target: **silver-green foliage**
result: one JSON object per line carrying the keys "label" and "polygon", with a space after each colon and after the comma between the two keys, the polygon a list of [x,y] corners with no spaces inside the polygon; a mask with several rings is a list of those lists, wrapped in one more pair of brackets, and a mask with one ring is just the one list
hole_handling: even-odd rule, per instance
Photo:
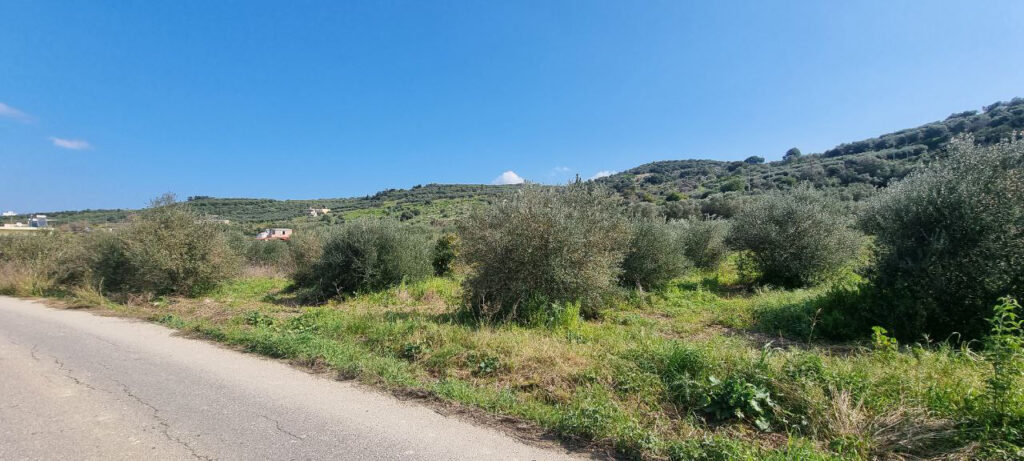
{"label": "silver-green foliage", "polygon": [[296,284],[310,300],[322,300],[340,295],[384,289],[408,281],[424,278],[432,274],[431,257],[431,243],[425,233],[393,220],[364,219],[345,223],[325,236],[322,248],[309,267],[297,271],[294,277]]}
{"label": "silver-green foliage", "polygon": [[40,232],[27,235],[0,235],[0,261],[13,264],[40,277],[59,285],[79,283],[89,276],[89,266],[84,246],[75,235],[59,232]]}
{"label": "silver-green foliage", "polygon": [[990,308],[1001,296],[1024,296],[1024,142],[1006,142],[989,146],[976,146],[971,138],[960,138],[951,142],[948,157],[891,186],[872,201],[863,218],[863,228],[876,236],[877,264],[870,277],[878,298],[873,316],[903,338],[919,338],[922,333],[943,340],[956,332],[961,339],[980,338],[987,333],[986,319]]}
{"label": "silver-green foliage", "polygon": [[690,265],[685,255],[681,227],[661,220],[643,219],[635,219],[631,224],[631,237],[628,250],[622,263],[621,281],[624,285],[642,288],[654,288],[662,286],[672,279],[681,276]]}
{"label": "silver-green foliage", "polygon": [[482,317],[526,320],[534,314],[531,310],[556,303],[581,302],[585,311],[597,307],[602,296],[614,286],[630,235],[627,223],[619,211],[616,199],[607,191],[590,184],[573,184],[562,188],[527,186],[515,191],[511,196],[492,205],[475,211],[459,225],[460,256],[470,271],[465,281],[465,290],[468,302],[475,314]]}
{"label": "silver-green foliage", "polygon": [[[103,242],[99,248],[104,252],[96,256],[103,258],[105,270],[116,272],[122,284],[121,289],[162,294],[196,295],[203,292],[237,274],[242,259],[231,247],[226,230],[223,225],[203,221],[184,205],[163,204],[146,210],[133,218],[126,228],[117,234],[118,240]],[[117,272],[119,260],[131,270],[127,273]],[[99,277],[108,277],[112,274],[99,273]]]}
{"label": "silver-green foliage", "polygon": [[716,269],[725,259],[730,251],[727,242],[730,229],[730,221],[710,218],[708,219],[690,219],[680,222],[682,247],[685,255],[696,267],[708,269]]}
{"label": "silver-green foliage", "polygon": [[733,220],[730,239],[735,248],[747,251],[763,282],[786,287],[797,287],[813,285],[833,276],[857,257],[863,236],[850,226],[852,219],[840,203],[811,189],[803,188],[790,192],[765,194],[748,203]]}

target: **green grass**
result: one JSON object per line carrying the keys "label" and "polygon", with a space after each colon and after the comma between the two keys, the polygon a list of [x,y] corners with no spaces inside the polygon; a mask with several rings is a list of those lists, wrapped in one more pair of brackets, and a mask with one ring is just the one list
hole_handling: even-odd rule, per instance
{"label": "green grass", "polygon": [[630,457],[664,459],[860,459],[900,455],[974,457],[1013,453],[1012,438],[979,422],[986,407],[986,385],[992,366],[976,353],[944,346],[916,346],[895,351],[873,349],[869,343],[825,343],[808,333],[817,303],[829,287],[792,291],[744,287],[732,264],[719,271],[695,272],[656,293],[625,292],[599,319],[581,320],[570,305],[561,317],[499,326],[477,323],[460,314],[461,290],[457,278],[434,278],[315,307],[298,307],[286,292],[286,279],[253,278],[234,280],[201,299],[176,299],[125,306],[107,302],[107,306],[256,353],[335,371],[341,376],[402,393],[412,391],[529,422],[565,438],[608,447]]}

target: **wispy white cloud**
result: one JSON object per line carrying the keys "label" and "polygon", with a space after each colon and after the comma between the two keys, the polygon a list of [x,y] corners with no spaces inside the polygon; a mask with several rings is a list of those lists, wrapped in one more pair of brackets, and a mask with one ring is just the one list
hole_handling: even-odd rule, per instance
{"label": "wispy white cloud", "polygon": [[55,137],[50,137],[51,140],[54,146],[74,150],[81,150],[90,149],[92,146],[88,141],[75,139],[67,139]]}
{"label": "wispy white cloud", "polygon": [[561,179],[571,175],[573,169],[566,166],[556,166],[546,173],[547,177],[552,180]]}
{"label": "wispy white cloud", "polygon": [[32,118],[30,115],[4,103],[0,102],[0,117],[3,117],[21,121],[24,122],[28,122],[32,120]]}
{"label": "wispy white cloud", "polygon": [[492,181],[491,184],[498,185],[523,184],[525,180],[513,171],[509,170],[504,172]]}
{"label": "wispy white cloud", "polygon": [[593,175],[590,179],[592,180],[610,176],[615,173],[614,172],[606,170],[602,170]]}

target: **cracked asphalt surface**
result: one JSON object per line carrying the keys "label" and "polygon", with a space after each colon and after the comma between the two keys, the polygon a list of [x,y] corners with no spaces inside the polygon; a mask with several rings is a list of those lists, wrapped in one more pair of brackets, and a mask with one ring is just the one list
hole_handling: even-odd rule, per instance
{"label": "cracked asphalt surface", "polygon": [[560,448],[529,445],[498,431],[439,414],[428,408],[347,383],[311,375],[279,362],[233,351],[200,341],[174,336],[172,330],[143,322],[46,307],[34,302],[0,296],[0,459],[175,459],[330,459],[353,460],[396,459],[511,459],[515,460],[570,459],[573,455]]}

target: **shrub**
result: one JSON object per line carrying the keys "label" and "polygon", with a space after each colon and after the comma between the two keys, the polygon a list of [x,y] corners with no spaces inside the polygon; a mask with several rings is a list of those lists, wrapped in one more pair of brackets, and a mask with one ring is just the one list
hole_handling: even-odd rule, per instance
{"label": "shrub", "polygon": [[432,264],[435,275],[440,276],[449,274],[452,270],[452,266],[457,256],[457,235],[450,233],[446,233],[438,238],[434,246],[432,256]]}
{"label": "shrub", "polygon": [[623,260],[620,280],[622,284],[639,288],[660,287],[672,279],[681,276],[690,264],[683,253],[683,247],[678,226],[659,221],[641,219],[631,222],[631,238],[626,255]]}
{"label": "shrub", "polygon": [[696,200],[685,200],[681,201],[670,202],[666,203],[662,212],[667,220],[676,220],[685,219],[702,215],[701,214],[700,205]]}
{"label": "shrub", "polygon": [[75,235],[65,233],[55,232],[36,235],[12,235],[0,236],[0,262],[5,263],[3,269],[5,281],[0,291],[6,294],[39,296],[65,285],[78,283],[88,278],[88,266],[82,244]]}
{"label": "shrub", "polygon": [[[183,205],[173,204],[158,204],[132,218],[131,222],[119,235],[125,261],[130,269],[125,285],[128,290],[166,294],[195,295],[206,291],[237,273],[240,267],[240,259],[230,246],[225,228],[221,225],[202,221],[196,214]],[[116,249],[111,245],[109,258],[118,258]]]}
{"label": "shrub", "polygon": [[730,227],[728,221],[713,218],[708,220],[690,219],[682,222],[681,235],[682,247],[685,255],[696,267],[708,269],[715,269],[724,261],[728,254],[729,250],[727,243]]}
{"label": "shrub", "polygon": [[953,140],[947,158],[891,186],[873,199],[862,219],[863,228],[876,235],[877,264],[868,276],[877,298],[870,315],[902,338],[918,338],[924,333],[943,340],[956,332],[964,339],[981,338],[986,332],[989,309],[1002,296],[1024,297],[1024,142],[1011,142],[985,147],[975,146],[971,137]]}
{"label": "shrub", "polygon": [[309,300],[320,301],[335,296],[363,291],[381,290],[408,281],[424,278],[432,273],[429,241],[425,235],[406,225],[402,225],[393,220],[359,220],[346,223],[327,235],[319,256],[311,265],[308,271],[296,272],[295,283],[298,288],[305,289],[304,293]]}
{"label": "shrub", "polygon": [[612,194],[591,184],[572,184],[561,188],[530,186],[516,190],[512,196],[488,207],[475,210],[459,226],[461,256],[470,271],[464,284],[468,303],[474,313],[482,317],[529,320],[532,308],[579,301],[583,310],[592,312],[600,303],[602,296],[614,286],[629,238],[628,224],[618,211],[617,202]]}
{"label": "shrub", "polygon": [[725,194],[715,194],[710,196],[700,204],[700,215],[717,217],[727,219],[733,217],[742,210],[749,200],[747,197],[734,193],[729,193]]}
{"label": "shrub", "polygon": [[741,178],[737,177],[733,177],[722,183],[719,188],[721,192],[732,192],[741,191],[745,189],[747,185],[746,181]]}
{"label": "shrub", "polygon": [[247,262],[252,265],[278,268],[282,270],[291,270],[294,266],[292,259],[292,253],[290,248],[288,242],[280,240],[271,240],[263,241],[253,240],[249,242],[245,252],[245,257]]}
{"label": "shrub", "polygon": [[[986,411],[982,418],[988,422],[1001,428],[1020,427],[1024,420],[1024,389],[1021,385],[1024,379],[1024,320],[1020,316],[1021,307],[1017,301],[1011,298],[1004,298],[995,306],[993,317],[987,321],[992,325],[990,333],[985,340],[985,357],[993,368],[993,373],[986,382],[988,401]],[[1017,435],[1024,438],[1024,434]]]}
{"label": "shrub", "polygon": [[321,227],[313,227],[305,229],[304,232],[294,233],[289,241],[290,258],[294,267],[293,276],[296,280],[310,278],[314,265],[321,257],[323,253],[324,244],[329,234],[333,228]]}
{"label": "shrub", "polygon": [[839,203],[809,189],[801,189],[788,193],[772,193],[759,197],[745,207],[734,219],[729,240],[736,248],[749,251],[749,255],[763,282],[788,287],[796,287],[812,285],[832,276],[857,257],[861,242],[861,234],[849,227],[849,214],[844,213]]}
{"label": "shrub", "polygon": [[120,236],[110,232],[95,232],[88,235],[85,239],[86,252],[88,256],[88,263],[91,273],[91,281],[96,289],[100,291],[120,291],[126,289],[133,272]]}
{"label": "shrub", "polygon": [[664,219],[664,209],[652,203],[645,201],[630,204],[626,209],[626,211],[629,217],[635,219],[646,219],[651,220]]}

